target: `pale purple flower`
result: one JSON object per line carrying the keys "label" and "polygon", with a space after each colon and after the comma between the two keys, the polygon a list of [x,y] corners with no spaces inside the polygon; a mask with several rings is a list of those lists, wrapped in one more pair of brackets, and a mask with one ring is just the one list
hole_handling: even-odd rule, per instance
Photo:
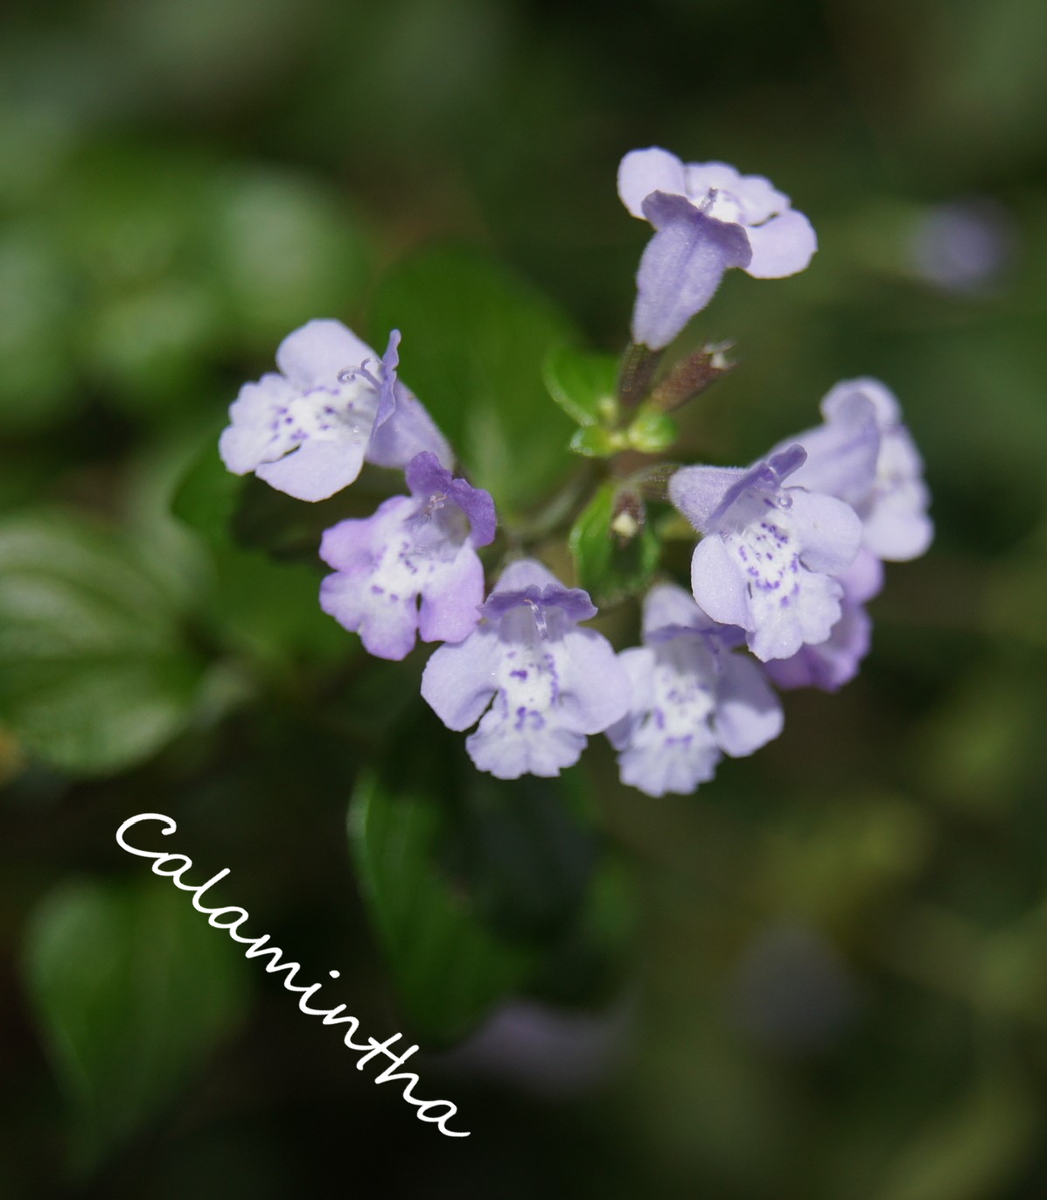
{"label": "pale purple flower", "polygon": [[742,175],[732,166],[719,162],[685,164],[674,155],[658,147],[627,152],[618,169],[618,193],[629,212],[635,217],[649,219],[643,208],[644,200],[655,192],[685,197],[692,205],[718,221],[742,226],[752,249],[752,257],[745,270],[756,278],[780,278],[805,270],[817,247],[817,238],[805,215],[791,208],[789,197],[776,189],[764,176]]}
{"label": "pale purple flower", "polygon": [[670,792],[689,794],[710,778],[724,753],[736,758],[750,754],[780,734],[783,723],[781,704],[765,680],[761,667],[746,655],[732,653],[731,647],[741,641],[742,631],[714,623],[682,588],[663,584],[649,591],[644,603],[643,646],[625,650],[619,656],[632,684],[630,712],[606,732],[616,750],[622,781],[656,798]]}
{"label": "pale purple flower", "polygon": [[318,501],[329,497],[355,481],[365,460],[377,465],[402,468],[419,452],[431,450],[445,467],[453,466],[453,456],[445,440],[421,404],[397,379],[399,331],[392,332],[385,355],[381,359],[340,321],[329,319],[312,320],[282,340],[275,357],[281,373],[269,373],[243,387],[229,411],[231,423],[220,436],[219,451],[228,470],[241,476],[252,471],[275,488],[301,500]]}
{"label": "pale purple flower", "polygon": [[509,566],[481,610],[484,620],[460,644],[439,646],[428,662],[422,678],[421,693],[447,727],[461,732],[481,720],[478,728],[466,741],[466,749],[477,768],[508,780],[527,773],[553,777],[578,760],[589,736],[603,731],[629,711],[629,681],[608,640],[591,630],[578,628],[577,623],[597,613],[585,591],[565,588],[541,563],[524,559]]}
{"label": "pale purple flower", "polygon": [[1012,214],[999,202],[987,197],[969,197],[934,206],[922,213],[911,232],[907,247],[912,265],[922,278],[945,291],[970,296],[988,290],[997,282],[1013,256],[1015,248],[1015,229]]}
{"label": "pale purple flower", "polygon": [[659,147],[626,153],[618,170],[618,192],[630,214],[650,222],[656,231],[643,256],[637,276],[638,294],[633,316],[633,340],[657,350],[667,345],[710,300],[728,267],[741,267],[754,278],[781,278],[805,269],[818,244],[808,218],[790,207],[789,198],[760,176],[741,176],[734,167],[718,162],[687,164]]}
{"label": "pale purple flower", "polygon": [[745,234],[739,225],[715,219],[682,197],[656,192],[643,201],[643,212],[657,230],[644,251],[637,274],[637,294],[631,329],[633,341],[655,349],[664,348],[680,333],[690,319],[707,305],[727,268],[747,266],[752,252]]}
{"label": "pale purple flower", "polygon": [[803,645],[824,642],[840,618],[842,587],[836,578],[855,560],[861,541],[862,525],[854,511],[838,498],[782,483],[805,461],[804,449],[796,444],[748,468],[686,467],[674,473],[669,484],[670,500],[703,535],[692,558],[692,590],[698,605],[719,623],[743,627],[749,647],[762,660],[791,657]]}
{"label": "pale purple flower", "polygon": [[828,639],[816,645],[806,645],[790,658],[773,660],[766,664],[767,673],[775,684],[782,689],[813,687],[829,692],[834,692],[856,676],[861,661],[870,649],[872,623],[864,607],[865,603],[880,592],[883,582],[883,567],[881,561],[864,546],[853,563],[836,578],[844,591],[841,597],[841,614]]}
{"label": "pale purple flower", "polygon": [[411,496],[395,496],[383,502],[371,518],[345,520],[324,532],[319,555],[336,570],[321,583],[320,600],[322,609],[360,637],[366,649],[377,657],[402,660],[414,647],[417,632],[424,641],[460,642],[477,624],[484,591],[484,572],[474,548],[488,544],[494,539],[496,519],[493,501],[488,493],[452,476],[431,452],[421,452],[409,463],[405,477]]}
{"label": "pale purple flower", "polygon": [[567,1012],[530,999],[515,998],[493,1013],[479,1030],[461,1044],[432,1060],[441,1071],[502,1080],[520,1089],[541,1096],[561,1098],[583,1094],[601,1084],[621,1062],[629,1042],[635,1015],[632,997],[624,997],[608,1010],[597,1012]]}
{"label": "pale purple flower", "polygon": [[807,452],[807,460],[794,474],[790,483],[839,497],[851,505],[862,519],[864,545],[879,558],[892,561],[910,560],[924,553],[933,539],[933,525],[928,515],[929,493],[923,478],[923,461],[906,427],[902,424],[899,402],[884,384],[868,377],[838,383],[821,401],[824,424],[782,442],[777,449],[799,442]]}

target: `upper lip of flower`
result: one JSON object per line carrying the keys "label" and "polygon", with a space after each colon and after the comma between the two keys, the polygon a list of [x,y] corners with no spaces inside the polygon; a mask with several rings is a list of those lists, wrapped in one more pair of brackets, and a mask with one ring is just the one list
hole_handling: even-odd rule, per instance
{"label": "upper lip of flower", "polygon": [[[710,516],[709,523],[710,528],[721,519],[744,493],[751,490],[780,493],[784,479],[802,466],[807,457],[806,451],[800,444],[794,444],[765,460],[759,461],[746,471],[725,493],[720,503]],[[791,498],[786,494],[778,496],[777,502],[781,508],[790,508]]]}
{"label": "upper lip of flower", "polygon": [[573,621],[585,620],[595,615],[597,611],[586,592],[580,589],[569,589],[549,584],[542,586],[531,584],[519,590],[494,591],[480,608],[481,615],[488,618],[500,618],[512,609],[526,605],[530,607],[541,630],[545,623],[544,610],[551,608],[559,608]]}

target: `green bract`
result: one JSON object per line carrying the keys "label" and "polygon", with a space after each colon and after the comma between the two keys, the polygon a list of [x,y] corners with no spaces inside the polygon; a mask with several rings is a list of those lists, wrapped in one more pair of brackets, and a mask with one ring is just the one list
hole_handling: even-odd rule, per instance
{"label": "green bract", "polygon": [[619,363],[613,356],[581,352],[569,347],[559,347],[546,358],[543,374],[546,386],[555,402],[579,425],[585,427],[601,424],[612,428],[617,421],[618,411],[617,391]]}
{"label": "green bract", "polygon": [[[645,520],[641,522],[627,510],[621,515],[616,509],[621,490],[614,482],[603,484],[571,529],[569,542],[580,584],[589,592],[597,605],[612,603],[641,592],[651,580],[660,558],[660,544],[653,530]],[[616,516],[621,518],[615,529]]]}

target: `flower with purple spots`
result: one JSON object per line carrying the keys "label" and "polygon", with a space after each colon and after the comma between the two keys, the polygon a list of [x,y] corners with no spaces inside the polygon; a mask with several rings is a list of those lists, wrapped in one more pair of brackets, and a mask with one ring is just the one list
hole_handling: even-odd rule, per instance
{"label": "flower with purple spots", "polygon": [[644,603],[643,646],[625,650],[619,656],[631,683],[630,713],[606,731],[617,752],[622,781],[652,796],[692,793],[698,785],[711,779],[722,756],[745,757],[780,734],[783,723],[782,710],[759,665],[746,655],[732,653],[731,648],[745,638],[742,630],[715,624],[681,587],[663,584],[649,591]]}
{"label": "flower with purple spots", "polygon": [[669,481],[669,498],[703,535],[692,558],[692,590],[698,605],[719,623],[743,627],[750,648],[762,661],[791,657],[804,645],[824,642],[841,616],[842,587],[836,578],[855,560],[861,542],[862,524],[851,507],[834,497],[783,483],[805,461],[805,450],[796,444],[748,468],[687,467],[676,472]]}
{"label": "flower with purple spots", "polygon": [[555,776],[578,760],[590,735],[602,732],[625,715],[629,707],[629,679],[607,640],[592,630],[578,628],[578,623],[597,613],[585,591],[566,588],[540,563],[525,559],[509,565],[481,610],[484,620],[460,644],[440,646],[429,660],[422,678],[422,695],[449,729],[463,731],[480,721],[479,727],[466,741],[466,749],[477,768],[506,780],[524,775]]}
{"label": "flower with purple spots", "polygon": [[808,218],[790,207],[789,198],[760,176],[741,176],[734,167],[718,162],[684,164],[675,155],[656,147],[626,153],[618,170],[618,192],[630,214],[650,222],[656,231],[643,255],[637,278],[638,292],[632,327],[633,340],[656,350],[669,344],[693,316],[708,304],[728,267],[740,267],[756,278],[780,278],[805,270],[818,244]]}
{"label": "flower with purple spots", "polygon": [[880,592],[883,582],[883,568],[880,560],[863,546],[855,560],[837,579],[842,588],[841,615],[826,640],[815,645],[806,645],[789,658],[769,661],[766,665],[767,674],[778,687],[786,690],[811,686],[832,693],[855,677],[861,662],[868,652],[871,642],[872,622],[863,605]]}
{"label": "flower with purple spots", "polygon": [[422,452],[409,462],[405,477],[411,496],[396,496],[384,501],[370,519],[346,519],[324,533],[319,554],[336,571],[322,580],[320,606],[350,631],[358,632],[366,649],[375,656],[395,660],[403,659],[415,645],[416,633],[425,641],[461,642],[477,624],[484,591],[484,573],[475,548],[489,544],[495,536],[496,516],[490,494],[452,476],[432,452]]}
{"label": "flower with purple spots", "polygon": [[221,435],[219,449],[224,464],[234,474],[254,473],[275,488],[301,500],[318,501],[329,497],[355,481],[365,460],[377,465],[403,468],[418,453],[428,449],[448,468],[454,463],[450,448],[421,404],[397,379],[399,331],[392,331],[386,353],[380,360],[370,348],[338,320],[312,320],[282,340],[275,357],[281,373],[266,373],[259,381],[245,384],[230,409],[230,424]]}
{"label": "flower with purple spots", "polygon": [[894,394],[881,382],[869,377],[837,383],[820,403],[824,423],[789,440],[804,445],[808,458],[793,476],[793,484],[834,495],[850,504],[862,519],[864,544],[878,558],[893,561],[908,561],[925,553],[933,538],[933,525],[928,515],[929,493],[923,478],[923,462],[911,436],[901,419],[900,407]]}

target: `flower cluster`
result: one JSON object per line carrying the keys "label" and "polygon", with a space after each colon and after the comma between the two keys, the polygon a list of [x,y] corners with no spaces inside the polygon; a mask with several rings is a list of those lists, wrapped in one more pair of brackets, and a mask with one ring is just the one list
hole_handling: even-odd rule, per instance
{"label": "flower cluster", "polygon": [[[662,495],[701,535],[693,552],[689,592],[675,582],[654,582],[643,602],[642,645],[616,652],[604,636],[583,624],[598,614],[587,590],[566,586],[536,559],[507,556],[488,593],[480,550],[497,566],[498,522],[492,497],[455,472],[453,451],[423,406],[398,378],[398,331],[381,358],[337,320],[314,320],[288,336],[277,350],[278,372],[242,387],[219,445],[229,471],[254,474],[301,501],[326,499],[354,482],[365,462],[401,471],[405,490],[384,500],[370,517],[338,522],[323,535],[319,556],[333,569],[320,586],[320,605],[377,657],[400,661],[421,641],[439,643],[422,673],[421,695],[450,730],[470,732],[465,747],[477,768],[501,778],[556,775],[579,760],[589,737],[604,733],[617,753],[622,781],[652,796],[690,792],[712,777],[721,756],[747,756],[782,732],[783,711],[775,690],[810,686],[833,692],[854,677],[870,643],[871,622],[865,606],[883,587],[883,562],[910,560],[927,550],[933,535],[920,457],[891,392],[875,379],[860,378],[835,385],[821,402],[822,423],[782,442],[749,467],[691,465],[674,470]],[[742,175],[724,163],[686,164],[662,149],[627,153],[619,170],[618,191],[629,212],[655,227],[640,263],[628,361],[662,351],[713,296],[726,269],[739,266],[756,278],[784,277],[806,268],[817,246],[812,226],[766,178]],[[638,397],[622,391],[621,409],[642,402],[648,417],[690,399],[722,369],[711,353],[676,373],[686,386],[647,379]],[[627,523],[617,512],[606,537],[633,537],[644,514],[634,491]],[[629,438],[611,431],[604,440],[614,454]]]}

